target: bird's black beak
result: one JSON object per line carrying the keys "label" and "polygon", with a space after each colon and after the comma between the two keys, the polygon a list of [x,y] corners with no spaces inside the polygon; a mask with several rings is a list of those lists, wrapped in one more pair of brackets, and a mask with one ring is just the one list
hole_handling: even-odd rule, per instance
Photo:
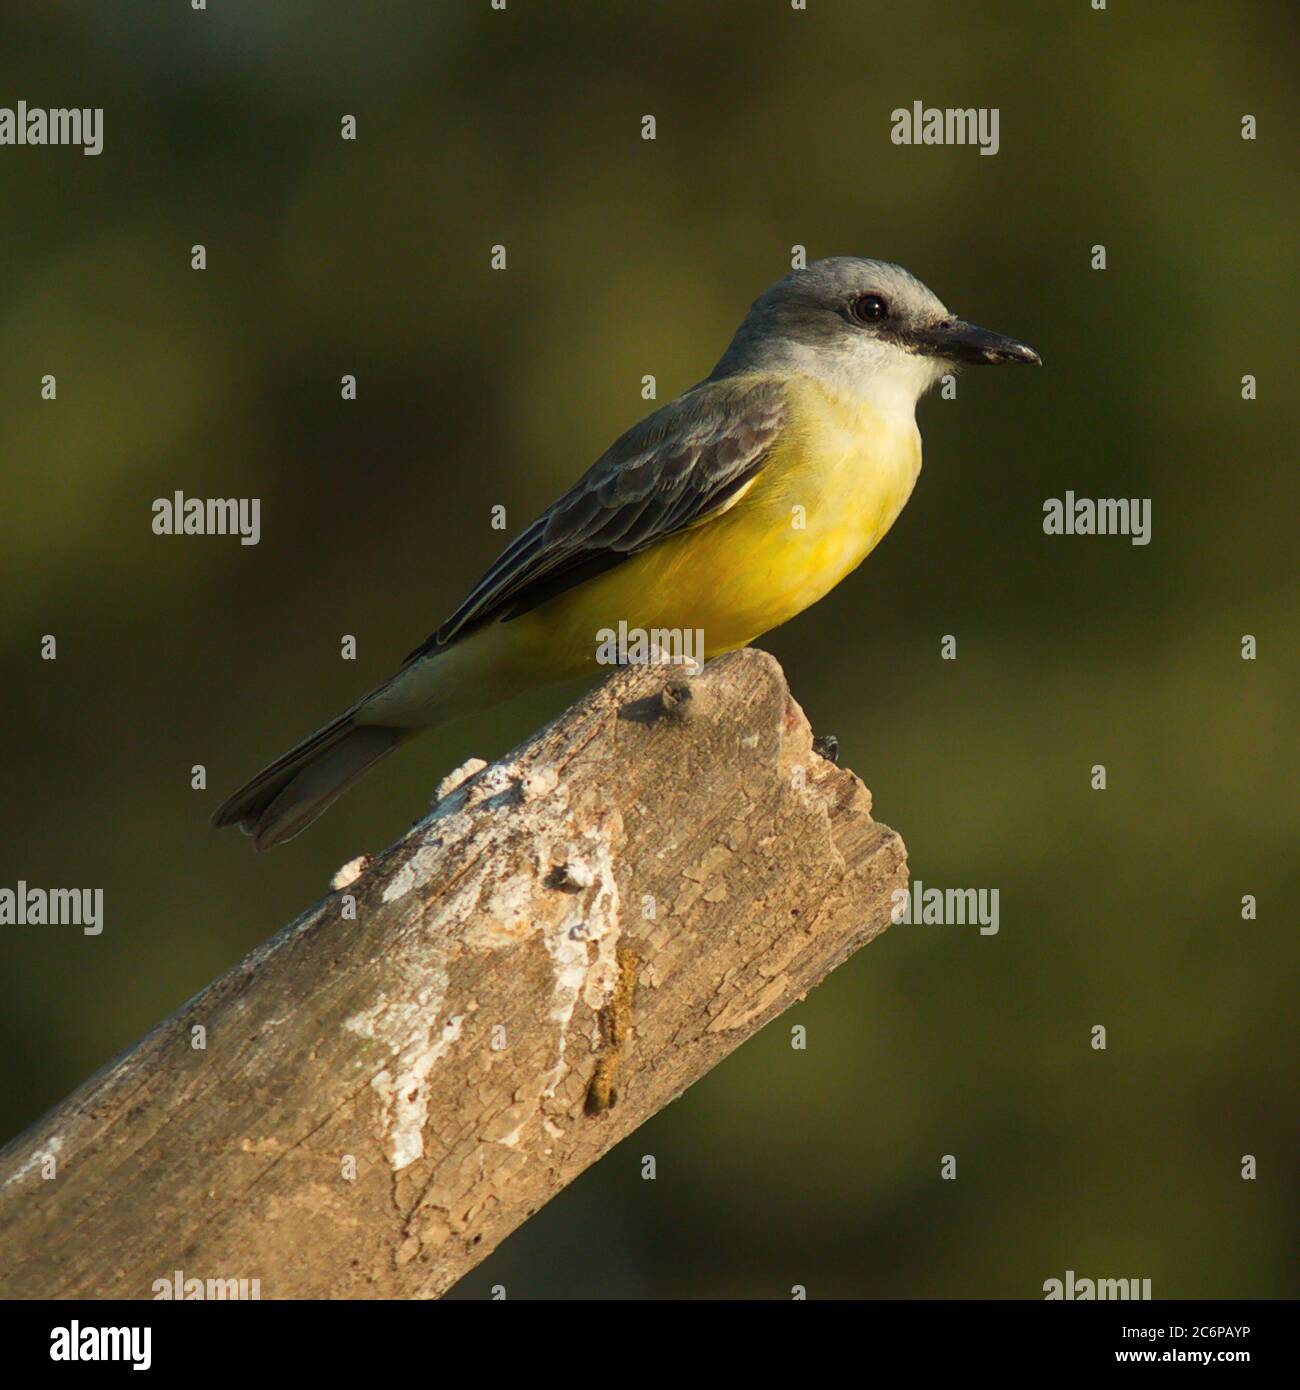
{"label": "bird's black beak", "polygon": [[1022,342],[957,319],[948,319],[910,333],[908,345],[916,352],[965,364],[990,364],[1023,363],[1042,365],[1037,352]]}

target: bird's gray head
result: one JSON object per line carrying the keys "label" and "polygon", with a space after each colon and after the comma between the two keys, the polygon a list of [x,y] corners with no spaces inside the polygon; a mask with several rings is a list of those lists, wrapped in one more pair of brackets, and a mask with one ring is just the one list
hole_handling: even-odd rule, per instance
{"label": "bird's gray head", "polygon": [[942,376],[960,364],[1039,363],[1037,352],[1016,340],[974,326],[952,315],[938,297],[904,268],[888,262],[852,257],[835,257],[814,262],[771,286],[756,300],[713,374],[713,379],[748,371],[795,371],[822,379],[854,395],[910,397],[912,403]]}

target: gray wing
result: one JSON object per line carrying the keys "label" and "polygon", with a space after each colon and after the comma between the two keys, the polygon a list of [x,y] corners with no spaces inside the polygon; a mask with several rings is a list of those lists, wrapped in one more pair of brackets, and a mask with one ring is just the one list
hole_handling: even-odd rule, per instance
{"label": "gray wing", "polygon": [[571,489],[524,530],[500,556],[461,605],[424,644],[407,657],[408,664],[488,621],[510,620],[696,522],[727,504],[761,469],[785,421],[784,391],[778,381],[749,379],[702,383],[638,423],[618,439]]}

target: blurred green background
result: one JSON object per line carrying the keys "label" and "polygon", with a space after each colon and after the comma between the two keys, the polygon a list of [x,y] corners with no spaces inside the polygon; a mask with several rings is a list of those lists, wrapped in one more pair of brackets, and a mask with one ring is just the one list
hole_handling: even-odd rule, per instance
{"label": "blurred green background", "polygon": [[[39,5],[28,0],[0,17],[0,104],[104,106],[105,152],[0,148],[0,418],[3,422],[0,639],[7,664],[1,882],[104,887],[107,929],[7,928],[0,935],[0,1138],[9,1137],[320,894],[343,860],[387,843],[422,811],[439,777],[470,754],[496,757],[563,705],[554,691],[438,733],[379,770],[300,841],[263,858],[205,821],[228,790],[383,676],[448,613],[502,544],[489,510],[504,503],[514,534],[644,410],[639,380],[653,372],[663,401],[707,374],[753,296],[788,269],[792,246],[903,261],[959,313],[1036,345],[1044,370],[966,373],[955,400],[921,404],[927,463],[910,506],[867,564],[815,609],[767,639],[817,730],[834,733],[926,884],[999,888],[1001,931],[898,925],[575,1184],[459,1286],[473,1296],[748,1296],[1038,1297],[1051,1276],[1150,1277],[1156,1297],[1294,1294],[1296,889],[1296,413],[1285,372],[1295,355],[1294,6],[1021,4],[703,3],[270,3]],[[174,492],[262,498],[263,542],[153,536],[150,504]],[[1064,494],[1152,498],[1153,543],[1043,536],[1042,501]],[[890,111],[914,102],[1001,109],[1001,151],[891,145]],[[359,660],[339,660],[341,634],[358,635]],[[640,1180],[640,1154],[658,1156],[658,1181]],[[808,1026],[808,1051],[790,1050],[791,1023]],[[38,398],[43,373],[57,374],[58,402]],[[58,636],[58,661],[37,659],[44,633]],[[508,246],[509,271],[489,269],[492,244]]]}

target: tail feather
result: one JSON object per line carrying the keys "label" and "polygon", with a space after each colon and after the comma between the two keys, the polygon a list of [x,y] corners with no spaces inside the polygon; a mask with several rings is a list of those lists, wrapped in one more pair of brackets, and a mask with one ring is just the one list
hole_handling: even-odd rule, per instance
{"label": "tail feather", "polygon": [[237,823],[243,832],[253,837],[255,849],[262,850],[289,840],[306,828],[363,774],[401,742],[408,730],[357,723],[356,711],[350,711],[306,739],[270,765],[221,805],[211,819],[217,829]]}

